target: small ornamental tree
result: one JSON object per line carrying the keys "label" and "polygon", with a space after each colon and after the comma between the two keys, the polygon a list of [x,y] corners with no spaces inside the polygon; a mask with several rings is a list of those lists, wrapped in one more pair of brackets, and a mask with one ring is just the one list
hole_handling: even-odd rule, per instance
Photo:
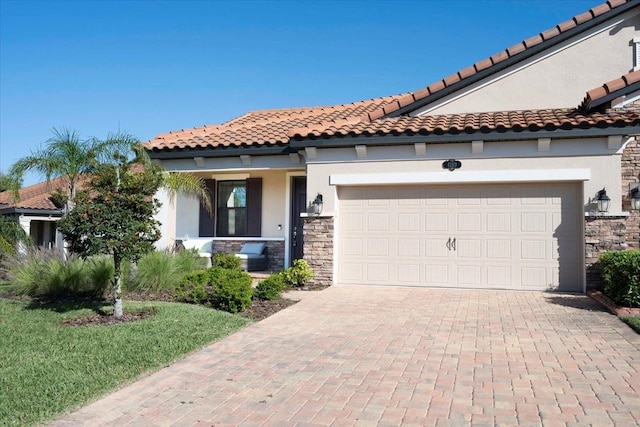
{"label": "small ornamental tree", "polygon": [[58,222],[59,229],[69,244],[69,249],[83,257],[87,257],[100,254],[111,255],[114,263],[114,276],[112,280],[114,308],[114,317],[119,318],[123,315],[121,292],[121,263],[126,260],[135,262],[144,254],[154,250],[154,242],[160,238],[159,222],[153,219],[161,203],[153,197],[159,188],[163,186],[163,169],[159,166],[146,163],[143,168],[136,163],[132,163],[124,156],[116,154],[112,163],[97,165],[88,185],[88,191],[79,192],[76,197],[74,209]]}

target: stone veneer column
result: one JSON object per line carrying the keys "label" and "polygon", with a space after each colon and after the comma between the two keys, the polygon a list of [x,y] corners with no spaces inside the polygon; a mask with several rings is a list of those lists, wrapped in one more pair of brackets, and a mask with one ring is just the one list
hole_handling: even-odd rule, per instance
{"label": "stone veneer column", "polygon": [[626,223],[627,217],[607,216],[594,216],[585,218],[585,253],[586,283],[588,289],[599,287],[602,283],[600,272],[599,258],[603,253],[613,250],[622,250],[627,248],[626,239]]}
{"label": "stone veneer column", "polygon": [[333,272],[334,218],[325,216],[309,216],[304,218],[303,238],[304,244],[304,258],[316,274],[309,285],[310,288],[320,288],[332,285],[333,281]]}
{"label": "stone veneer column", "polygon": [[622,178],[622,209],[630,214],[626,221],[626,242],[629,248],[636,249],[640,249],[640,210],[631,210],[631,206],[629,194],[629,184],[640,182],[640,136],[636,136],[636,138],[628,143],[623,152],[621,160]]}
{"label": "stone veneer column", "polygon": [[600,274],[599,257],[604,253],[611,250],[640,249],[640,211],[631,209],[629,194],[629,184],[640,182],[640,136],[636,136],[634,140],[630,141],[626,146],[621,157],[622,210],[627,216],[595,216],[585,218],[585,260],[587,288],[599,287],[603,282]]}

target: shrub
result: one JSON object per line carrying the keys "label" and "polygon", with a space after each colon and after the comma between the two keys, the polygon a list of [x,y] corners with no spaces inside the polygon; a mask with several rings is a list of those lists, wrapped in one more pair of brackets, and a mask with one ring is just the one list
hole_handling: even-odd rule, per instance
{"label": "shrub", "polygon": [[123,268],[123,276],[125,280],[125,285],[128,289],[154,293],[166,291],[171,291],[180,285],[182,280],[185,275],[204,268],[204,260],[198,256],[196,252],[184,250],[176,254],[173,254],[167,251],[156,251],[148,253],[142,257],[134,268]]}
{"label": "shrub", "polygon": [[285,270],[281,273],[284,281],[285,288],[301,287],[307,284],[310,279],[314,277],[315,274],[306,261],[302,259],[299,259],[294,261],[292,266]]}
{"label": "shrub", "polygon": [[212,289],[210,285],[211,279],[209,270],[205,270],[201,271],[197,271],[186,275],[178,286],[173,290],[173,297],[176,301],[202,305],[210,307],[212,306],[214,301],[213,296]]}
{"label": "shrub", "polygon": [[285,287],[283,278],[281,274],[273,274],[266,279],[260,282],[255,289],[253,297],[258,300],[277,300],[281,298],[281,293]]}
{"label": "shrub", "polygon": [[213,291],[214,307],[232,313],[242,312],[251,302],[253,292],[251,276],[241,270],[235,269],[226,269],[219,267],[213,267],[209,270],[213,286]]}
{"label": "shrub", "polygon": [[174,298],[178,301],[204,305],[232,313],[243,311],[251,302],[253,291],[251,284],[251,277],[247,274],[238,269],[227,269],[220,267],[212,267],[207,270],[193,273],[184,277],[181,283],[173,293]]}
{"label": "shrub", "polygon": [[604,293],[612,299],[616,304],[632,307],[640,307],[640,250],[630,250],[626,251],[611,251],[604,254],[600,257],[601,272],[604,282]]}
{"label": "shrub", "polygon": [[218,267],[229,270],[241,270],[241,260],[232,253],[219,252],[214,254],[213,267]]}
{"label": "shrub", "polygon": [[103,257],[97,257],[84,260],[76,256],[70,255],[65,260],[60,250],[36,249],[29,252],[26,256],[16,255],[11,256],[6,260],[7,274],[17,293],[37,297],[57,298],[74,297],[102,297],[109,285],[113,272],[113,266],[111,262]]}

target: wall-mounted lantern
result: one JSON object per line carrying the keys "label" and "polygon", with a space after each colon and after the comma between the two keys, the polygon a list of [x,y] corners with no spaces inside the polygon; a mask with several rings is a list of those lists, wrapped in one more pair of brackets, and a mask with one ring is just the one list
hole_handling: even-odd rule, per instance
{"label": "wall-mounted lantern", "polygon": [[323,206],[323,198],[322,194],[318,193],[316,197],[312,203],[312,208],[313,214],[318,215],[322,214]]}
{"label": "wall-mounted lantern", "polygon": [[597,207],[599,212],[608,212],[611,203],[611,199],[607,196],[605,188],[601,189],[603,190],[598,191],[598,196],[596,200],[597,202]]}
{"label": "wall-mounted lantern", "polygon": [[630,184],[630,190],[629,194],[631,203],[631,209],[636,210],[640,210],[640,183],[636,183],[634,184]]}

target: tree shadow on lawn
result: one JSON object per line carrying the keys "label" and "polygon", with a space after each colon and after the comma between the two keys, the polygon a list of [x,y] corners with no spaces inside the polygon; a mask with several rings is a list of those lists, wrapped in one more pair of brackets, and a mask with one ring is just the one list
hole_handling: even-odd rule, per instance
{"label": "tree shadow on lawn", "polygon": [[109,301],[98,299],[51,299],[35,298],[30,300],[24,309],[27,310],[47,310],[59,313],[63,313],[85,309],[89,309],[98,315],[103,316],[112,314],[104,309],[107,307],[111,307],[112,303]]}

